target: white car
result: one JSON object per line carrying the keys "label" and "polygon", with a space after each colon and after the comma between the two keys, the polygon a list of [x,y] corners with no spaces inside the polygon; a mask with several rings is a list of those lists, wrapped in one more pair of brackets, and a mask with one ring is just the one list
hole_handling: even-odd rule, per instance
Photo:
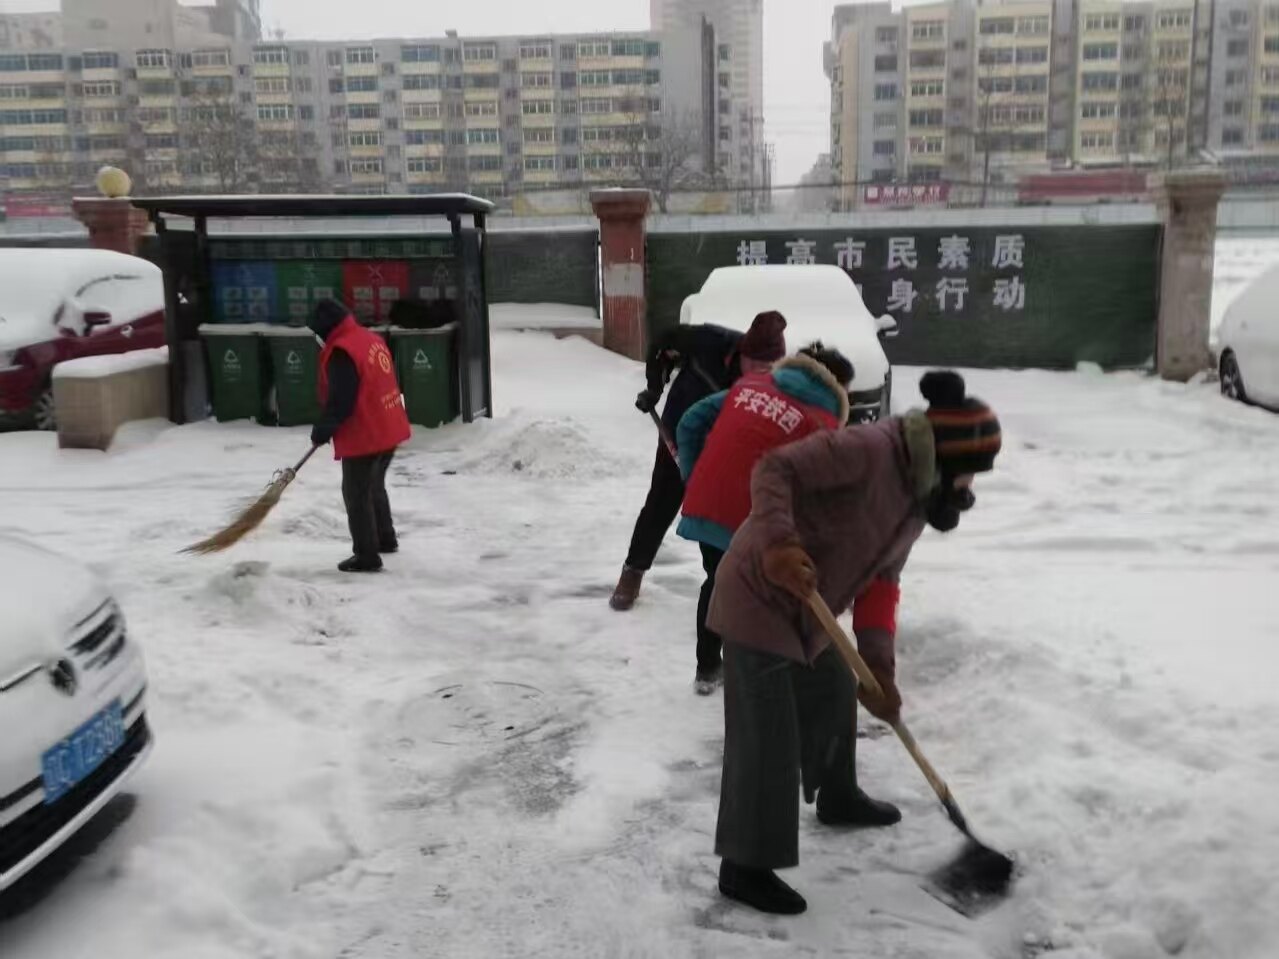
{"label": "white car", "polygon": [[1263,273],[1243,290],[1227,309],[1217,331],[1217,349],[1221,391],[1227,397],[1279,410],[1279,307],[1279,264]]}
{"label": "white car", "polygon": [[68,839],[117,794],[149,753],[152,744],[145,711],[146,677],[141,652],[128,636],[122,613],[99,579],[79,564],[17,539],[0,535],[0,609],[4,609],[0,633],[0,828],[0,892],[9,888]]}
{"label": "white car", "polygon": [[843,353],[853,364],[855,376],[849,390],[851,409],[849,423],[870,422],[890,413],[891,369],[879,337],[896,335],[897,323],[891,316],[873,317],[864,304],[853,281],[841,268],[831,265],[788,265],[726,266],[713,270],[698,293],[686,297],[681,307],[681,324],[712,324],[745,333],[758,312],[778,310],[787,319],[786,340],[791,352],[817,339]]}

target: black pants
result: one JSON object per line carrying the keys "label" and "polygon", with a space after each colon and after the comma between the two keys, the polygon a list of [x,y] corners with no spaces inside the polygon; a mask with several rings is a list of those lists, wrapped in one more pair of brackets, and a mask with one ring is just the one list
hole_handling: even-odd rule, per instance
{"label": "black pants", "polygon": [[703,543],[700,547],[706,578],[700,591],[697,613],[697,672],[708,672],[717,669],[721,662],[721,637],[707,626],[706,621],[717,569],[724,556],[724,551]]}
{"label": "black pants", "polygon": [[715,853],[748,868],[782,869],[798,864],[799,794],[802,781],[805,798],[810,802],[818,792],[837,794],[855,789],[855,685],[833,647],[824,651],[811,667],[736,644],[730,638],[724,645],[725,747]]}
{"label": "black pants", "polygon": [[398,544],[385,485],[385,477],[395,452],[391,450],[383,453],[342,459],[343,482],[342,490],[355,557],[371,560],[378,558],[380,552],[389,550]]}
{"label": "black pants", "polygon": [[636,522],[626,562],[630,568],[642,571],[650,569],[662,541],[679,511],[684,496],[684,485],[678,466],[665,447],[659,442],[648,496]]}

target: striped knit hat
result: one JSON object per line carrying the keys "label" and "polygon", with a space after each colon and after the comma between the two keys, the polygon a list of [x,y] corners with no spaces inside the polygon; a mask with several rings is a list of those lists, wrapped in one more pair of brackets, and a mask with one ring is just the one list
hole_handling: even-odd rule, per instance
{"label": "striped knit hat", "polygon": [[967,396],[964,379],[955,370],[930,371],[922,377],[920,384],[921,394],[930,402],[926,414],[933,428],[938,468],[943,475],[952,477],[992,470],[995,455],[1001,450],[1001,430],[999,421],[992,410],[978,398]]}

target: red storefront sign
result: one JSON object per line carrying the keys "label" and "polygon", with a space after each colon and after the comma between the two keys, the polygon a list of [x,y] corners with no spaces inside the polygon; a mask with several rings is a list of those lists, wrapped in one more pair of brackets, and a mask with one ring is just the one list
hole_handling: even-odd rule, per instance
{"label": "red storefront sign", "polygon": [[409,267],[406,261],[372,261],[354,260],[343,263],[343,294],[346,304],[350,306],[359,320],[366,324],[387,323],[392,303],[407,296],[409,287]]}
{"label": "red storefront sign", "polygon": [[933,183],[872,185],[863,188],[863,205],[868,206],[913,206],[944,205],[949,201],[949,183]]}
{"label": "red storefront sign", "polygon": [[8,196],[0,198],[0,209],[8,218],[45,218],[70,217],[72,214],[70,205],[56,197],[30,195],[32,196]]}

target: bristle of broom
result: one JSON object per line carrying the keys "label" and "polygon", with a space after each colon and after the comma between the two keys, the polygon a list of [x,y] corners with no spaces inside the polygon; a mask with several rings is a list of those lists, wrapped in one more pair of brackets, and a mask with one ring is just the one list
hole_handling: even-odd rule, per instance
{"label": "bristle of broom", "polygon": [[257,500],[241,512],[230,525],[207,539],[181,550],[182,553],[199,554],[203,555],[224,551],[237,543],[260,525],[279,501],[285,489],[293,479],[294,474],[291,470],[278,477]]}

